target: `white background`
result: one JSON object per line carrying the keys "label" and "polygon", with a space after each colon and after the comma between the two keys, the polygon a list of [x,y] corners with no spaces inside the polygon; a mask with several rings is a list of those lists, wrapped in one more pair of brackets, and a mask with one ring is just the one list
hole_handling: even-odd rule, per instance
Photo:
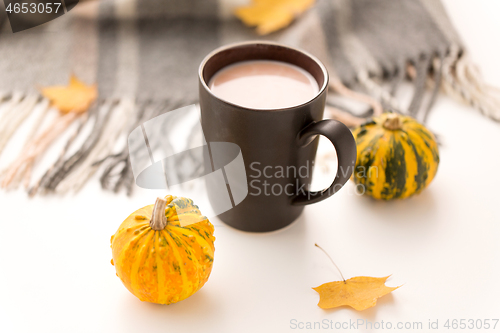
{"label": "white background", "polygon": [[[215,220],[217,241],[213,272],[207,284],[192,297],[177,304],[162,306],[141,302],[127,291],[115,274],[108,241],[125,217],[138,208],[151,203],[162,192],[138,190],[133,198],[102,192],[96,179],[76,196],[27,198],[24,192],[0,192],[0,210],[2,225],[0,235],[0,332],[261,332],[293,332],[290,321],[311,322],[326,319],[340,322],[361,319],[377,322],[423,322],[425,332],[429,321],[439,320],[441,330],[446,319],[500,319],[500,225],[499,200],[500,178],[499,165],[500,126],[469,108],[441,96],[429,119],[429,127],[442,139],[441,162],[436,179],[426,191],[412,199],[387,203],[355,195],[352,183],[330,199],[307,208],[301,218],[288,228],[274,233],[254,234],[237,231]],[[455,24],[488,82],[500,87],[500,47],[498,42],[500,2],[491,0],[473,1],[445,0],[445,4]],[[344,308],[325,311],[317,307],[318,295],[312,288],[326,282],[339,280],[340,276],[324,254],[314,247],[315,242],[323,246],[332,256],[347,278],[360,275],[379,276],[393,275],[386,284],[403,287],[380,299],[377,306],[362,312]],[[323,175],[316,180],[326,185],[332,175]]]}

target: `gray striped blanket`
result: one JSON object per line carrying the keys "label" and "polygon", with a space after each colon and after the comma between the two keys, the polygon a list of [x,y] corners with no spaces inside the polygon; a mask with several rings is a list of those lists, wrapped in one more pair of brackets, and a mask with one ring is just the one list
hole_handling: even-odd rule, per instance
{"label": "gray striped blanket", "polygon": [[[164,112],[197,102],[197,68],[204,56],[220,45],[243,40],[267,39],[301,48],[315,55],[325,63],[331,76],[329,114],[353,126],[384,109],[407,113],[424,122],[437,94],[441,91],[460,99],[493,118],[499,119],[498,103],[481,79],[439,0],[318,0],[314,7],[299,17],[287,28],[263,37],[244,25],[232,15],[236,3],[230,0],[103,0],[81,2],[70,12],[46,24],[16,33],[11,32],[3,8],[0,8],[0,153],[19,124],[38,106],[47,102],[39,96],[39,87],[66,84],[71,73],[88,83],[98,83],[99,100],[79,122],[60,157],[41,179],[31,179],[25,173],[15,177],[25,179],[31,194],[80,188],[91,175],[98,172],[103,187],[116,191],[133,189],[134,179],[129,165],[125,134],[146,120]],[[414,90],[412,100],[405,105],[394,96],[403,81],[410,81]],[[70,150],[84,126],[94,126],[81,146]],[[344,100],[355,100],[366,106],[361,113],[355,113]],[[116,140],[123,140],[121,148],[117,146]]]}

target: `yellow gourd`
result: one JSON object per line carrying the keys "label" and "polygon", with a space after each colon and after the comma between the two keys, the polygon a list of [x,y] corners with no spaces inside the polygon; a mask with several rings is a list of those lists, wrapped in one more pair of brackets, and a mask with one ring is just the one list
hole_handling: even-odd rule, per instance
{"label": "yellow gourd", "polygon": [[[202,215],[197,206],[193,204],[192,200],[185,198],[178,198],[169,195],[164,199],[158,198],[155,204],[144,207],[131,214],[120,226],[115,235],[111,237],[112,259],[111,263],[115,265],[117,275],[129,291],[143,301],[161,304],[170,304],[183,300],[192,295],[202,287],[208,279],[212,268],[214,253],[214,228],[207,218]],[[197,222],[186,225],[186,221]]]}
{"label": "yellow gourd", "polygon": [[421,124],[414,119],[408,116],[399,115],[395,113],[385,113],[362,125],[353,131],[357,146],[357,159],[355,169],[353,173],[353,179],[356,184],[363,186],[366,194],[378,199],[388,200],[400,198],[406,198],[418,193],[428,186],[435,176],[439,165],[439,156],[438,145],[433,134]]}

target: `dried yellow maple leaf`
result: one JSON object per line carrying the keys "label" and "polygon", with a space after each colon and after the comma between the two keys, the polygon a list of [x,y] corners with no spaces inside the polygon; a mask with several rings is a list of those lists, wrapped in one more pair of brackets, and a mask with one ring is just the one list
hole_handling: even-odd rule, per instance
{"label": "dried yellow maple leaf", "polygon": [[236,8],[235,15],[244,22],[248,26],[257,27],[256,32],[261,35],[265,35],[278,30],[287,26],[300,14],[307,10],[314,4],[315,0],[252,0],[252,4]]}
{"label": "dried yellow maple leaf", "polygon": [[[323,284],[313,289],[319,293],[320,299],[318,306],[324,309],[334,308],[341,306],[349,306],[359,311],[375,306],[378,298],[390,293],[400,287],[386,287],[385,282],[389,276],[378,278],[363,276],[355,277],[345,280],[339,270],[344,281],[336,281]],[[326,254],[338,269],[338,268],[329,255],[319,246],[314,244]]]}
{"label": "dried yellow maple leaf", "polygon": [[95,100],[97,97],[97,85],[87,85],[83,82],[79,80],[76,76],[72,75],[67,86],[53,86],[40,89],[43,96],[50,100],[51,104],[64,114],[71,112],[81,113],[86,111]]}
{"label": "dried yellow maple leaf", "polygon": [[345,281],[338,281],[326,283],[313,289],[320,294],[320,299],[318,306],[324,309],[328,309],[345,305],[349,306],[359,311],[375,306],[378,298],[387,294],[398,288],[399,287],[389,287],[385,286],[385,282],[388,277],[376,278],[372,277],[360,276],[358,277],[354,277]]}

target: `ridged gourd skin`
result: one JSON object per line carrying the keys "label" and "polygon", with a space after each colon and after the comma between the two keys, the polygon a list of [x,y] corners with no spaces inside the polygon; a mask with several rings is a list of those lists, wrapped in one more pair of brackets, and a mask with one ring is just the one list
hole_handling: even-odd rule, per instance
{"label": "ridged gourd skin", "polygon": [[420,192],[429,185],[434,178],[438,169],[439,159],[438,145],[433,134],[413,118],[393,113],[384,113],[354,130],[353,134],[356,140],[357,148],[357,160],[352,179],[357,184],[363,185],[365,193],[377,199],[387,200],[407,198]]}
{"label": "ridged gourd skin", "polygon": [[[117,275],[129,291],[143,301],[161,304],[169,304],[181,301],[192,295],[202,287],[207,281],[212,269],[214,254],[214,227],[207,218],[203,216],[191,199],[166,196],[167,204],[165,214],[168,222],[163,230],[154,230],[150,225],[154,205],[145,206],[131,214],[120,226],[115,235],[111,237],[112,262],[115,266]],[[179,217],[184,218],[195,218],[198,222],[182,227],[179,222]]]}

